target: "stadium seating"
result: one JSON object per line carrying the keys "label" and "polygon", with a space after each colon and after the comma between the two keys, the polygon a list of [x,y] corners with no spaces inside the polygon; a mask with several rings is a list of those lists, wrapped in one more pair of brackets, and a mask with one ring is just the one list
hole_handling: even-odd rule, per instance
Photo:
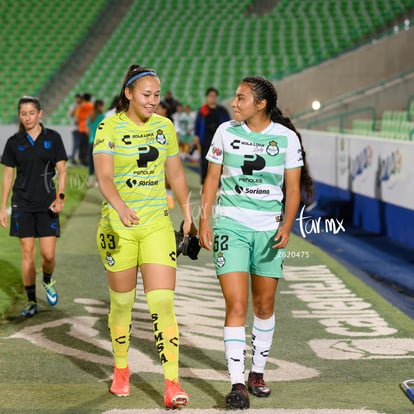
{"label": "stadium seating", "polygon": [[8,123],[15,119],[17,100],[23,95],[33,95],[37,93],[52,74],[57,71],[66,58],[81,39],[107,0],[97,0],[91,1],[77,0],[54,2],[47,0],[1,0],[0,5],[0,17],[1,26],[0,37],[0,54],[1,58],[0,81],[0,87],[2,91],[2,98],[0,102],[0,114],[3,123]]}
{"label": "stadium seating", "polygon": [[382,137],[394,139],[406,140],[410,140],[414,131],[414,122],[407,121],[407,111],[400,111],[388,110],[384,111],[381,122],[381,127],[380,134]]}
{"label": "stadium seating", "polygon": [[[193,0],[182,0],[175,2],[164,1],[163,6],[155,12],[147,0],[133,3],[130,12],[80,82],[73,87],[70,93],[54,114],[53,121],[59,121],[65,118],[66,111],[76,92],[88,90],[94,95],[108,102],[118,93],[127,67],[134,62],[156,68],[161,78],[164,93],[169,89],[182,101],[196,108],[203,102],[205,89],[213,84],[218,88],[223,98],[231,96],[239,80],[250,74],[260,74],[273,79],[279,79],[327,59],[355,46],[371,33],[381,29],[408,8],[414,6],[414,0],[351,0],[338,2],[334,0],[281,0],[265,17],[246,13],[250,0],[208,0],[201,2]],[[145,9],[145,19],[140,19],[141,11]]]}
{"label": "stadium seating", "polygon": [[374,120],[370,119],[354,119],[352,122],[352,129],[345,131],[348,133],[361,135],[365,135],[367,136],[375,134],[374,125]]}
{"label": "stadium seating", "polygon": [[[357,118],[352,120],[352,128],[343,130],[343,132],[349,134],[378,137],[390,139],[407,140],[412,141],[414,136],[414,121],[409,121],[410,110],[405,110],[401,111],[397,110],[385,110],[382,115],[382,119],[378,119],[376,123],[374,119],[359,119]],[[326,129],[332,132],[341,132],[338,127],[333,127],[331,126]]]}
{"label": "stadium seating", "polygon": [[408,120],[410,121],[414,121],[414,97],[413,97],[410,102],[408,106]]}
{"label": "stadium seating", "polygon": [[[139,63],[156,69],[160,76],[164,94],[168,89],[183,102],[196,108],[203,102],[205,88],[214,85],[219,89],[222,98],[230,97],[241,78],[251,74],[259,74],[277,80],[333,57],[360,44],[370,34],[381,31],[414,4],[414,0],[306,0],[280,0],[267,15],[247,13],[252,0],[179,0],[175,1],[159,0],[155,3],[150,0],[133,1],[130,10],[104,47],[98,53],[95,60],[51,115],[49,122],[56,124],[69,122],[67,110],[77,92],[89,92],[108,103],[119,92],[126,69],[132,63]],[[14,114],[16,96],[26,93],[35,93],[50,75],[57,70],[71,50],[82,37],[106,0],[93,1],[77,0],[54,3],[46,0],[6,0],[0,3],[0,13],[9,15],[7,29],[2,31],[3,40],[8,42],[6,57],[9,64],[6,73],[12,78],[6,82],[17,90],[0,102],[5,119]],[[29,62],[30,70],[19,70],[22,61]],[[21,28],[18,36],[10,36],[16,26]],[[30,7],[30,13],[22,13],[24,7]],[[37,42],[26,42],[29,35]],[[21,29],[30,26],[31,31]]]}

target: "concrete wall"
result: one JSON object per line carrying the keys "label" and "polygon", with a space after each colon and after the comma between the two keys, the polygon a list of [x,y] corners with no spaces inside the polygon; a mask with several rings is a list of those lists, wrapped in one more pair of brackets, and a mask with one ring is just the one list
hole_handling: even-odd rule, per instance
{"label": "concrete wall", "polygon": [[[319,100],[323,105],[323,102],[365,87],[414,68],[414,55],[413,51],[414,39],[414,26],[407,31],[403,31],[368,44],[357,49],[288,77],[275,84],[279,97],[279,106],[285,114],[290,116],[311,109],[311,105],[314,100]],[[414,89],[411,84],[400,95],[400,91],[378,91],[377,98],[386,102],[386,109],[399,109],[405,107],[408,96],[414,95]],[[358,108],[360,104],[356,102],[346,109]],[[325,116],[321,110],[319,114],[315,113],[313,117]],[[305,127],[305,123],[298,123],[298,127]],[[223,102],[229,107],[230,100]]]}
{"label": "concrete wall", "polygon": [[[414,39],[414,26],[410,30],[401,32],[364,46],[354,51],[345,54],[282,80],[276,86],[279,96],[280,107],[288,113],[292,114],[306,110],[311,108],[311,103],[315,100],[322,102],[364,87],[391,77],[403,72],[414,68],[414,55],[413,51]],[[402,103],[406,104],[405,96]]]}
{"label": "concrete wall", "polygon": [[[382,115],[385,110],[406,110],[409,98],[414,96],[414,72],[408,77],[399,79],[382,88],[374,93],[369,92],[356,96],[350,103],[347,100],[341,101],[331,109],[309,113],[308,116],[304,116],[298,120],[294,119],[295,125],[300,128],[309,128],[311,124],[313,129],[325,130],[329,127],[340,127],[340,118],[334,115],[344,114],[342,126],[346,129],[352,127],[352,121],[355,119],[372,119],[372,114],[370,111],[362,112],[353,112],[357,109],[370,108],[374,108],[377,120],[381,119]],[[323,121],[329,118],[335,118],[330,121]]]}

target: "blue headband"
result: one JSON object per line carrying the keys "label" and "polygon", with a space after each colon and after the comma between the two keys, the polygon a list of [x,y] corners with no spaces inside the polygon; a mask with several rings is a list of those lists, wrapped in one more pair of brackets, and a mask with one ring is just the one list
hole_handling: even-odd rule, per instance
{"label": "blue headband", "polygon": [[128,80],[125,86],[126,87],[128,87],[131,83],[140,78],[144,76],[149,75],[157,77],[157,75],[155,72],[151,71],[147,71],[139,73],[138,73]]}

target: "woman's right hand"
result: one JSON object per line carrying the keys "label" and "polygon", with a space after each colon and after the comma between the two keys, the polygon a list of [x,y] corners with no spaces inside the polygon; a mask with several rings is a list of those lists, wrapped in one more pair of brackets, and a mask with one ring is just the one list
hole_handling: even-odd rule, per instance
{"label": "woman's right hand", "polygon": [[200,246],[210,251],[212,248],[212,232],[211,227],[209,224],[208,220],[204,219],[200,219],[199,226],[199,242]]}
{"label": "woman's right hand", "polygon": [[118,214],[120,219],[124,226],[129,227],[139,224],[139,218],[136,214],[134,210],[125,205],[124,207],[118,210]]}
{"label": "woman's right hand", "polygon": [[0,225],[5,228],[9,227],[8,226],[8,216],[7,209],[2,209],[0,212]]}

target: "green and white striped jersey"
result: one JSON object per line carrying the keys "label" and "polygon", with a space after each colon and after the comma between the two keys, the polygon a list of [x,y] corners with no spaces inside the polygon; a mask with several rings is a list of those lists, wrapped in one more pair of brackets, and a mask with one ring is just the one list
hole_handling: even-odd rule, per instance
{"label": "green and white striped jersey", "polygon": [[224,123],[219,126],[213,138],[212,143],[206,158],[210,162],[222,165],[223,167],[219,197],[216,204],[215,213],[217,217],[228,217],[253,230],[262,231],[278,229],[282,208],[284,172],[286,169],[299,168],[303,166],[301,146],[296,133],[281,124],[273,122],[264,130],[260,132],[252,132],[244,122],[238,122],[233,120]]}

